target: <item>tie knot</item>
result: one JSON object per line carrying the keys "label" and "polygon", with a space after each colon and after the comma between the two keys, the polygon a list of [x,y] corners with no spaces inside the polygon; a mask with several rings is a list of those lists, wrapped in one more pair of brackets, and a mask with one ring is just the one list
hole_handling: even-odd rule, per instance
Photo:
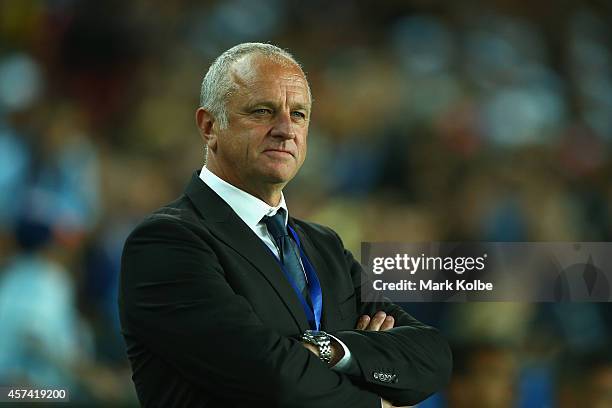
{"label": "tie knot", "polygon": [[275,215],[271,217],[269,216],[264,216],[263,220],[268,230],[275,240],[288,235],[287,230],[285,226],[284,213],[282,209],[279,209]]}

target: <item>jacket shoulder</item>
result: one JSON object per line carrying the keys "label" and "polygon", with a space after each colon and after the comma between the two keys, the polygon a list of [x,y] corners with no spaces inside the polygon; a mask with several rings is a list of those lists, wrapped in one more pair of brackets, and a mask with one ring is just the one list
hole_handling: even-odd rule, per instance
{"label": "jacket shoulder", "polygon": [[184,194],[182,196],[171,202],[153,211],[147,215],[133,228],[129,238],[141,232],[148,230],[152,227],[167,227],[174,226],[174,228],[182,229],[186,228],[190,230],[199,229],[203,228],[200,218],[195,208],[189,199]]}
{"label": "jacket shoulder", "polygon": [[313,239],[317,241],[324,240],[331,240],[336,242],[342,245],[342,242],[338,234],[330,227],[315,223],[293,218],[295,225],[302,229],[306,235]]}

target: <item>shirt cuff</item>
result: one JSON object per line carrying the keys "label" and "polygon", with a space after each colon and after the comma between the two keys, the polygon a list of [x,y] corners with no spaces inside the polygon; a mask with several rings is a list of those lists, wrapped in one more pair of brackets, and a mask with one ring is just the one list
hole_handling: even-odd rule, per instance
{"label": "shirt cuff", "polygon": [[339,343],[343,349],[344,355],[331,369],[342,372],[346,374],[352,374],[359,373],[359,370],[355,361],[351,354],[351,353],[347,346],[340,340],[336,337],[328,333],[330,337]]}

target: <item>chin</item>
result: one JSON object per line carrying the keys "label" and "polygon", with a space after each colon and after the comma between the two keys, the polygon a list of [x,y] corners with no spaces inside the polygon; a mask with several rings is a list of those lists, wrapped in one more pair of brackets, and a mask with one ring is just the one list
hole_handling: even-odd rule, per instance
{"label": "chin", "polygon": [[292,175],[291,177],[284,175],[274,174],[270,174],[265,178],[268,183],[273,184],[285,184],[289,182],[293,177]]}
{"label": "chin", "polygon": [[263,177],[267,182],[276,184],[287,183],[296,175],[296,171],[287,169],[267,169],[269,170],[262,173]]}

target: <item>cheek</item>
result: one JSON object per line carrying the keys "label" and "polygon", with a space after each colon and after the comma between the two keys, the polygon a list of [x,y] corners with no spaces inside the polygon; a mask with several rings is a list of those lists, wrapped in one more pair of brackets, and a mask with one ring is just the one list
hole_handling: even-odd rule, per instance
{"label": "cheek", "polygon": [[299,138],[298,142],[298,146],[301,152],[303,152],[303,155],[305,155],[307,151],[307,141],[308,133],[307,129],[306,129],[303,135]]}
{"label": "cheek", "polygon": [[260,125],[258,126],[252,125],[250,128],[244,131],[240,135],[240,142],[246,148],[255,150],[266,142],[266,136],[269,131],[269,127]]}
{"label": "cheek", "polygon": [[251,149],[252,151],[251,135],[247,132],[241,131],[243,132],[235,132],[225,140],[225,147],[228,153],[233,160],[237,160],[239,161],[244,160],[245,156],[252,154]]}
{"label": "cheek", "polygon": [[306,154],[308,149],[307,148],[307,141],[305,137],[301,142],[300,146],[299,146],[302,153],[302,161]]}

